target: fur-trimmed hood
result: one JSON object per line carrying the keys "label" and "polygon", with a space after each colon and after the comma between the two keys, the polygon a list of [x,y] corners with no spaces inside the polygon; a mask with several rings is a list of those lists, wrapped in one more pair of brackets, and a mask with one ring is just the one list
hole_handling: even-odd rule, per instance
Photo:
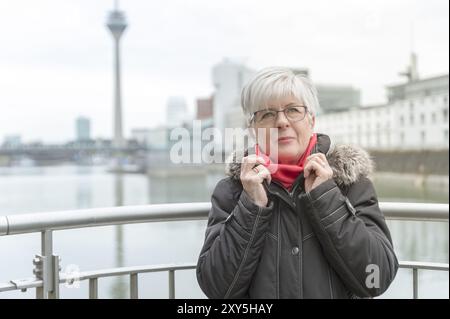
{"label": "fur-trimmed hood", "polygon": [[[333,171],[333,178],[339,186],[347,186],[352,184],[362,177],[366,177],[371,174],[374,168],[374,164],[369,154],[364,150],[358,146],[346,144],[333,144],[327,135],[318,133],[318,140],[316,146],[313,148],[312,153],[320,152],[325,154],[329,164]],[[248,156],[248,150],[245,150],[241,156],[237,155],[237,152],[233,152],[228,158],[226,162],[226,174],[237,180],[240,180],[241,161],[243,156]]]}

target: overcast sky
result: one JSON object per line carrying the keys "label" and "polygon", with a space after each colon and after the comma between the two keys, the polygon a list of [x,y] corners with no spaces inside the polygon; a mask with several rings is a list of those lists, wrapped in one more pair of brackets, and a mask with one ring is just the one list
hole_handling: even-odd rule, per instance
{"label": "overcast sky", "polygon": [[[397,74],[407,66],[411,45],[411,24],[414,30],[414,46],[419,58],[419,72],[423,77],[448,73],[449,45],[448,0],[379,0],[375,1],[349,0],[282,1],[242,0],[210,1],[206,0],[168,0],[162,1],[128,0],[120,2],[120,8],[125,11],[129,25],[122,42],[123,110],[125,135],[129,136],[132,128],[153,126],[164,123],[166,98],[172,95],[183,95],[193,111],[195,97],[209,96],[213,91],[211,80],[211,67],[227,57],[244,61],[254,69],[274,65],[307,67],[316,83],[348,84],[362,89],[363,104],[384,102],[384,85],[403,81]],[[41,139],[47,142],[58,142],[75,138],[74,120],[79,114],[91,118],[93,137],[111,137],[113,116],[112,39],[105,26],[107,13],[113,6],[113,0],[0,0],[0,143],[7,134],[20,134],[25,142]]]}

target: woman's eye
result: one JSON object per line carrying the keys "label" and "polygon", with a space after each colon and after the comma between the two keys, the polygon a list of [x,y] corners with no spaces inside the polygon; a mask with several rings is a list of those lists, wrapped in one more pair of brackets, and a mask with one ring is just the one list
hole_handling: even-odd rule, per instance
{"label": "woman's eye", "polygon": [[273,112],[267,112],[262,115],[262,119],[266,119],[271,118],[275,115],[274,114]]}
{"label": "woman's eye", "polygon": [[286,110],[288,111],[287,112],[291,114],[297,114],[301,112],[296,108],[290,108]]}

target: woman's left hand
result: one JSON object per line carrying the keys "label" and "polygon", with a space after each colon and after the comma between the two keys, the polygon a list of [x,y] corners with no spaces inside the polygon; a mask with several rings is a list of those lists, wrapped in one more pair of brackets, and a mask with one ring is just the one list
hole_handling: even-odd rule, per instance
{"label": "woman's left hand", "polygon": [[309,156],[306,160],[306,164],[304,169],[305,185],[305,191],[309,192],[316,187],[322,183],[333,177],[333,172],[327,161],[326,156],[322,153],[316,153]]}

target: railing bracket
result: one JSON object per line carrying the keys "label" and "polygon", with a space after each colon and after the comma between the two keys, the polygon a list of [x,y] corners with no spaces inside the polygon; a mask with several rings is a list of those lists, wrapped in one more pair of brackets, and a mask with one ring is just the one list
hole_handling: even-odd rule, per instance
{"label": "railing bracket", "polygon": [[30,280],[28,279],[17,279],[15,280],[10,280],[10,284],[11,283],[17,288],[15,289],[19,289],[23,292],[26,292],[27,290],[26,286],[27,287],[30,283]]}

